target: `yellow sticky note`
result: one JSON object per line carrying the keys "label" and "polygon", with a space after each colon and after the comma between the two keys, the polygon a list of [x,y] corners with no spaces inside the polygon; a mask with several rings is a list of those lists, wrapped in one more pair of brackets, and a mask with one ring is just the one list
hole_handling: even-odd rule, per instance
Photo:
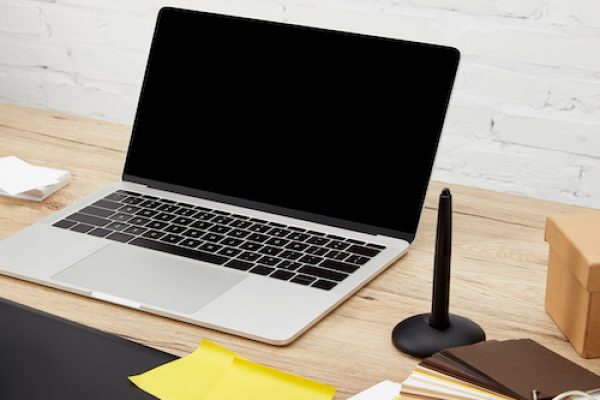
{"label": "yellow sticky note", "polygon": [[132,382],[141,389],[162,400],[296,400],[331,400],[336,392],[334,387],[309,380],[253,363],[224,348],[204,339],[193,353],[180,359],[163,365],[140,375],[129,377]]}
{"label": "yellow sticky note", "polygon": [[230,368],[237,355],[230,351],[207,340],[203,340],[194,352],[184,357],[156,368],[140,375],[128,377],[136,386],[162,400],[199,400],[221,379]]}
{"label": "yellow sticky note", "polygon": [[223,377],[207,394],[203,400],[221,400],[225,399],[250,400],[331,400],[335,393],[335,387],[313,381],[253,363],[247,360],[236,358],[228,371]]}

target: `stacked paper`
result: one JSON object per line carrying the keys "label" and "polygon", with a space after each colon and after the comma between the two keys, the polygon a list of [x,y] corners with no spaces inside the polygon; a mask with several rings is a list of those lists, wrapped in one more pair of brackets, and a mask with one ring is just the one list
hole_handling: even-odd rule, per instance
{"label": "stacked paper", "polygon": [[158,367],[143,374],[128,378],[139,388],[156,397],[163,400],[221,400],[225,399],[252,400],[331,400],[336,392],[334,387],[296,376],[251,362],[230,351],[204,339],[198,348],[191,354],[180,359]]}
{"label": "stacked paper", "polygon": [[29,200],[37,201],[41,201],[68,183],[70,179],[70,174],[66,171],[57,169],[33,166],[14,156],[0,158],[0,195]]}

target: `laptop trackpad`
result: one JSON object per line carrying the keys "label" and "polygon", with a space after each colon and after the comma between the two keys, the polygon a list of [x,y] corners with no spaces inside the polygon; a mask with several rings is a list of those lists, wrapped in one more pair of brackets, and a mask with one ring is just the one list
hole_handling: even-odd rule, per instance
{"label": "laptop trackpad", "polygon": [[203,263],[153,251],[146,250],[133,246],[110,244],[53,276],[53,279],[102,293],[123,298],[149,306],[153,306],[188,314],[193,313],[247,277],[243,274],[220,266],[203,264]]}

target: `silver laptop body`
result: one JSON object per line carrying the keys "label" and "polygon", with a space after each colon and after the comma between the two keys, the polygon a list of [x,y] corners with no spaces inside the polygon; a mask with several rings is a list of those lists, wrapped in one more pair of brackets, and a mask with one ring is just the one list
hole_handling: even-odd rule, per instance
{"label": "silver laptop body", "polygon": [[458,52],[451,48],[165,7],[160,12],[122,180],[46,218],[0,242],[0,273],[98,299],[276,345],[287,345],[404,254],[414,239],[458,62]]}

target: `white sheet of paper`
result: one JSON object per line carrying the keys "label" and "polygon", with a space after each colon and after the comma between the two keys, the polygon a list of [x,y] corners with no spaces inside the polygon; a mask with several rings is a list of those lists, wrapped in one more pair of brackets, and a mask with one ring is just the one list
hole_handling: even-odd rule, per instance
{"label": "white sheet of paper", "polygon": [[0,158],[0,189],[10,195],[14,195],[37,188],[58,183],[58,179],[65,171],[47,168],[33,166],[13,156]]}
{"label": "white sheet of paper", "polygon": [[394,397],[399,395],[401,384],[389,381],[384,381],[352,397],[347,400],[390,400],[394,399]]}

